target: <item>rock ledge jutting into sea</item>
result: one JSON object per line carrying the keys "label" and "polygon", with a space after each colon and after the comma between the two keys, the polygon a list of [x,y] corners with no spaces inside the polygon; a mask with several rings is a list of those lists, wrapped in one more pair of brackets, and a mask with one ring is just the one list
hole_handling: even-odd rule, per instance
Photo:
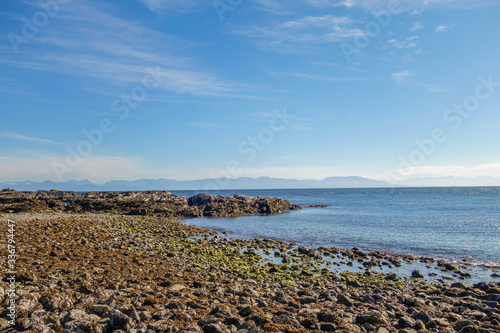
{"label": "rock ledge jutting into sea", "polygon": [[176,195],[166,191],[128,192],[92,192],[80,193],[56,190],[31,192],[25,191],[3,190],[0,194],[0,212],[10,213],[29,212],[63,212],[86,213],[112,213],[132,215],[144,215],[157,214],[169,217],[178,217],[183,218],[208,216],[212,217],[233,217],[257,214],[273,214],[302,208],[300,206],[291,204],[290,201],[277,198],[259,197],[253,197],[242,195],[223,196],[201,193],[189,198]]}

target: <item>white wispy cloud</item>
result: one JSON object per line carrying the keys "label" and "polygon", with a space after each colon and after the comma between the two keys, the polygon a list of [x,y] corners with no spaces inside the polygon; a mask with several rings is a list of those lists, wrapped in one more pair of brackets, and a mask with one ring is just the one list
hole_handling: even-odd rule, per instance
{"label": "white wispy cloud", "polygon": [[269,72],[270,75],[280,77],[294,77],[308,80],[317,81],[335,82],[350,81],[359,81],[366,80],[362,78],[346,77],[332,77],[332,76],[312,74],[296,72]]}
{"label": "white wispy cloud", "polygon": [[415,22],[412,26],[411,31],[415,31],[423,29],[423,24],[419,21]]}
{"label": "white wispy cloud", "polygon": [[395,73],[391,74],[391,78],[395,80],[398,84],[402,84],[407,83],[409,78],[416,74],[416,72],[412,70],[405,70]]}
{"label": "white wispy cloud", "polygon": [[195,0],[139,0],[143,3],[152,11],[158,13],[162,13],[172,11],[179,12],[183,12],[191,9],[196,6],[200,4],[200,2]]}
{"label": "white wispy cloud", "polygon": [[437,27],[436,27],[435,31],[438,32],[443,32],[451,30],[454,28],[455,24],[452,24],[448,25],[441,25]]}
{"label": "white wispy cloud", "polygon": [[310,52],[312,46],[339,41],[348,38],[364,35],[362,30],[353,26],[354,22],[350,17],[342,16],[325,15],[323,16],[306,16],[295,19],[282,22],[265,25],[256,25],[237,30],[233,30],[232,33],[238,35],[249,38],[257,45],[262,48],[280,52]]}
{"label": "white wispy cloud", "polygon": [[124,19],[112,14],[113,10],[104,5],[78,1],[61,7],[57,22],[54,22],[46,27],[43,35],[29,42],[36,43],[39,51],[35,54],[27,52],[13,57],[4,57],[1,61],[8,64],[33,70],[54,72],[93,80],[89,86],[99,85],[95,90],[106,94],[106,90],[116,91],[116,87],[123,87],[141,83],[146,74],[146,67],[159,67],[162,71],[162,81],[159,87],[160,92],[186,93],[198,96],[222,96],[244,98],[257,97],[243,93],[245,86],[222,78],[202,68],[194,58],[182,56],[182,49],[194,47],[192,42],[151,29],[138,22]]}
{"label": "white wispy cloud", "polygon": [[340,63],[336,62],[331,63],[331,62],[313,61],[309,61],[310,64],[313,64],[319,66],[332,67],[336,66],[340,66]]}
{"label": "white wispy cloud", "polygon": [[406,39],[401,40],[391,39],[387,42],[397,48],[407,48],[416,47],[418,43],[419,36],[411,36],[409,37],[404,38]]}
{"label": "white wispy cloud", "polygon": [[0,137],[2,137],[17,140],[28,141],[41,143],[52,144],[59,144],[57,145],[64,144],[59,142],[47,139],[29,136],[23,135],[18,133],[6,132],[2,132],[4,133],[0,133]]}
{"label": "white wispy cloud", "polygon": [[281,16],[290,15],[294,13],[294,11],[290,9],[289,3],[280,2],[273,0],[253,0],[253,1],[256,5],[257,9],[264,12],[275,15]]}
{"label": "white wispy cloud", "polygon": [[[464,9],[482,7],[496,6],[500,5],[499,1],[493,0],[476,1],[464,0],[401,0],[397,2],[400,13],[401,12],[419,13],[424,11],[436,9]],[[367,11],[374,10],[387,10],[390,1],[384,0],[340,0],[336,1],[320,0],[302,0],[306,3],[319,7],[328,5],[331,7],[341,5],[349,8],[358,7]]]}

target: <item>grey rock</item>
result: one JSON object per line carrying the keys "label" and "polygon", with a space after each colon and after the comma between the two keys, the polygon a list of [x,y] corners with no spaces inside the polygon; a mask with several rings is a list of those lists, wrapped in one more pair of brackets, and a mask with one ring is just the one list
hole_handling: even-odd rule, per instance
{"label": "grey rock", "polygon": [[223,329],[217,324],[210,324],[208,325],[203,327],[203,332],[206,333],[223,333]]}
{"label": "grey rock", "polygon": [[402,316],[398,321],[398,326],[401,328],[410,328],[415,326],[416,325],[416,321],[413,319],[407,316]]}
{"label": "grey rock", "polygon": [[247,306],[239,310],[239,312],[238,312],[240,316],[245,317],[246,317],[253,313],[253,310],[251,306]]}
{"label": "grey rock", "polygon": [[109,317],[109,314],[110,308],[108,305],[100,304],[90,304],[88,308],[88,312],[91,314],[95,314],[103,318],[108,317]]}

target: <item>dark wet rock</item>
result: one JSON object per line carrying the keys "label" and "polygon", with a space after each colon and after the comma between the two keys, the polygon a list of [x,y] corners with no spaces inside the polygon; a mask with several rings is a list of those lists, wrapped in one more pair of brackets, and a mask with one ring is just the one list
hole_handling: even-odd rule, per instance
{"label": "dark wet rock", "polygon": [[212,323],[216,323],[218,320],[218,318],[212,315],[210,315],[204,317],[199,320],[198,321],[198,325],[202,327],[206,326],[207,325]]}
{"label": "dark wet rock", "polygon": [[111,324],[114,330],[121,329],[128,331],[136,326],[134,321],[131,318],[120,311],[115,309],[114,309],[110,311],[110,316]]}
{"label": "dark wet rock", "polygon": [[319,312],[318,311],[317,316],[318,321],[323,322],[335,323],[336,317],[334,314],[330,313]]}
{"label": "dark wet rock", "polygon": [[241,327],[243,325],[244,321],[242,318],[236,317],[229,317],[224,321],[226,325],[232,325],[236,327],[237,329]]}
{"label": "dark wet rock", "polygon": [[475,325],[474,324],[474,322],[470,320],[463,320],[456,323],[455,323],[454,327],[457,331],[461,331],[464,327],[471,326]]}
{"label": "dark wet rock", "polygon": [[423,274],[418,270],[414,270],[413,272],[412,270],[412,278],[420,278],[418,279],[424,278]]}
{"label": "dark wet rock", "polygon": [[253,310],[251,306],[247,306],[243,308],[238,311],[239,315],[243,317],[246,317],[253,313]]}
{"label": "dark wet rock", "polygon": [[[269,322],[270,321],[272,316],[271,315],[261,314],[257,314],[249,317],[249,320],[251,320],[255,322],[256,326],[261,326]],[[299,325],[300,327],[300,324]]]}
{"label": "dark wet rock", "polygon": [[220,325],[216,324],[210,324],[208,325],[203,327],[203,332],[206,333],[222,333],[223,331],[223,330]]}
{"label": "dark wet rock", "polygon": [[406,316],[402,316],[398,321],[398,326],[401,328],[410,328],[415,326],[416,325],[416,321],[410,317]]}
{"label": "dark wet rock", "polygon": [[290,301],[290,297],[285,293],[279,290],[280,291],[277,291],[275,296],[272,299],[277,302],[279,303],[286,304]]}
{"label": "dark wet rock", "polygon": [[330,323],[320,323],[319,326],[320,326],[320,330],[326,332],[333,332],[335,331],[337,327],[334,324]]}
{"label": "dark wet rock", "polygon": [[349,307],[353,306],[354,302],[354,301],[347,296],[342,294],[338,298],[338,303],[343,304]]}
{"label": "dark wet rock", "polygon": [[467,326],[463,328],[462,328],[460,332],[463,333],[478,333],[479,331],[478,332],[478,327],[475,325],[470,325],[468,326]]}
{"label": "dark wet rock", "polygon": [[456,282],[450,285],[451,288],[456,288],[463,289],[465,290],[469,288],[464,284],[460,282]]}
{"label": "dark wet rock", "polygon": [[427,323],[431,321],[431,317],[429,315],[426,311],[421,311],[413,315],[413,318],[416,319],[420,320],[424,323]]}
{"label": "dark wet rock", "polygon": [[308,296],[303,296],[305,297],[301,297],[297,298],[297,301],[302,304],[309,304],[316,303],[316,298]]}
{"label": "dark wet rock", "polygon": [[459,268],[455,265],[450,263],[444,263],[444,269],[448,271],[457,271],[458,269]]}

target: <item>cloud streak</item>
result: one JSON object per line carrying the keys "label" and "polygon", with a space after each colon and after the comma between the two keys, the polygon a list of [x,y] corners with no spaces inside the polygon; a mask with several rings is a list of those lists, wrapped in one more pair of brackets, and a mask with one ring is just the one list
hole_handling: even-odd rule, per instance
{"label": "cloud streak", "polygon": [[444,32],[452,30],[454,28],[455,24],[451,24],[449,25],[441,25],[437,27],[436,26],[435,32]]}
{"label": "cloud streak", "polygon": [[177,12],[184,12],[189,10],[196,6],[199,2],[195,0],[140,0],[147,8],[153,12],[157,13],[172,12],[172,11]]}
{"label": "cloud streak", "polygon": [[418,40],[419,36],[411,36],[409,37],[404,38],[406,39],[400,40],[392,39],[388,40],[388,43],[395,47],[399,49],[403,48],[407,48],[416,47],[418,43]]}
{"label": "cloud streak", "polygon": [[0,133],[0,136],[6,138],[17,140],[27,141],[41,143],[62,145],[63,143],[58,142],[46,139],[28,136],[22,135],[22,134],[6,132],[7,133]]}
{"label": "cloud streak", "polygon": [[[244,98],[248,97],[241,91],[245,88],[240,84],[219,78],[216,74],[199,68],[191,58],[180,55],[184,49],[193,47],[192,42],[153,30],[137,22],[122,19],[111,14],[112,10],[102,5],[92,5],[87,2],[71,2],[62,7],[57,20],[45,28],[43,35],[30,42],[42,46],[37,54],[26,53],[19,56],[9,58],[5,57],[1,61],[7,64],[33,70],[53,72],[92,80],[92,86],[100,85],[96,91],[116,91],[116,87],[121,87],[140,82],[145,74],[145,68],[149,66],[159,66],[165,74],[160,89],[166,92],[191,94],[197,96],[222,96]],[[163,6],[164,1],[150,1],[150,7]]]}
{"label": "cloud streak", "polygon": [[305,16],[292,20],[265,25],[256,25],[246,28],[232,31],[233,34],[245,37],[251,40],[258,46],[264,49],[279,52],[296,52],[300,53],[313,51],[309,47],[328,43],[337,42],[349,38],[364,35],[364,33],[361,29],[353,27],[354,22],[351,18],[344,16],[322,15],[324,16]]}
{"label": "cloud streak", "polygon": [[[417,13],[429,10],[438,9],[465,9],[481,7],[497,6],[499,5],[498,1],[492,0],[479,1],[461,0],[400,0],[399,3],[400,12],[410,12]],[[327,6],[331,7],[336,6],[344,6],[348,8],[357,7],[367,11],[376,10],[387,9],[389,1],[385,0],[342,0],[338,1],[320,0],[303,0],[303,1],[319,8]]]}
{"label": "cloud streak", "polygon": [[412,70],[406,70],[391,74],[391,78],[395,80],[398,84],[403,84],[408,83],[408,79],[414,75],[415,75],[416,72]]}
{"label": "cloud streak", "polygon": [[317,75],[305,73],[295,72],[269,72],[270,75],[278,77],[293,77],[298,78],[315,81],[335,82],[352,81],[360,81],[365,80],[364,78],[344,77],[334,77],[323,75]]}

